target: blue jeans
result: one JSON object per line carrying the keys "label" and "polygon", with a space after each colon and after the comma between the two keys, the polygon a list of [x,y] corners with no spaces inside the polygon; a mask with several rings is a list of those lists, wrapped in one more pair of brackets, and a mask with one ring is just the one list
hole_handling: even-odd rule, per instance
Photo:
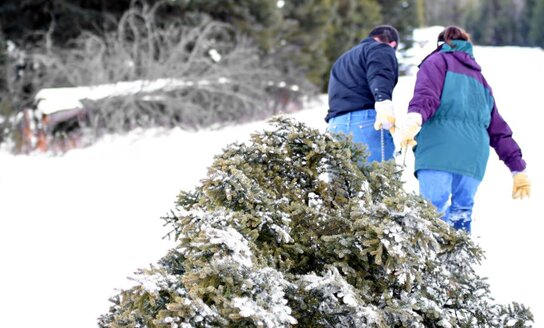
{"label": "blue jeans", "polygon": [[382,150],[381,138],[381,131],[376,131],[373,126],[375,121],[376,111],[372,109],[361,110],[348,113],[329,119],[327,130],[332,133],[341,133],[352,136],[352,142],[364,144],[370,156],[366,159],[369,163],[374,161],[378,162],[382,161],[382,151],[383,149],[383,160],[390,160],[394,158],[394,142],[390,132],[387,130],[383,130],[384,144]]}
{"label": "blue jeans", "polygon": [[472,214],[472,210],[474,203],[474,197],[481,181],[474,178],[459,174],[435,170],[417,170],[417,178],[419,182],[419,189],[421,196],[431,202],[437,209],[440,213],[444,213],[443,220],[458,230],[462,229],[470,233],[471,229]]}

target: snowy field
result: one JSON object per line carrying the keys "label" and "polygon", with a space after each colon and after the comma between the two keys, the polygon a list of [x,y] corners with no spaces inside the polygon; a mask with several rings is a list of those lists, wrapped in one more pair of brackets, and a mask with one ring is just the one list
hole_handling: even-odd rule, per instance
{"label": "snowy field", "polygon": [[[117,288],[127,287],[132,283],[127,278],[138,268],[147,266],[162,257],[174,243],[161,239],[167,231],[161,219],[172,208],[178,191],[191,189],[203,178],[215,155],[231,142],[247,140],[251,132],[265,128],[265,121],[212,131],[188,132],[180,130],[164,131],[139,131],[123,136],[111,136],[86,149],[72,151],[63,156],[40,154],[14,156],[0,150],[0,327],[27,327],[84,328],[97,326],[95,319],[109,309],[108,298],[115,294]],[[492,151],[486,175],[477,195],[474,211],[473,236],[488,255],[481,268],[481,275],[488,277],[493,295],[499,303],[519,302],[531,307],[535,317],[535,327],[544,327],[544,290],[541,267],[542,263],[544,198],[542,186],[544,168],[540,135],[543,130],[539,112],[544,109],[541,99],[544,95],[541,79],[544,74],[544,53],[543,49],[508,47],[475,47],[475,55],[494,92],[500,112],[513,129],[515,138],[521,146],[533,186],[531,199],[519,201],[511,200],[512,179],[508,170]],[[315,128],[325,131],[326,95],[317,101],[309,102],[306,109],[291,116]],[[405,111],[413,90],[414,76],[401,78],[394,94],[394,102],[399,115]],[[409,153],[404,178],[407,190],[416,190],[418,185],[412,175],[413,157]]]}

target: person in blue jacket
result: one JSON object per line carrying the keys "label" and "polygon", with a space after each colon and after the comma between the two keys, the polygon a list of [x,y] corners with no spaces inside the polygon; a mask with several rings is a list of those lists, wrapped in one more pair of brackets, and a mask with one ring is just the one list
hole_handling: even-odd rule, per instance
{"label": "person in blue jacket", "polygon": [[491,146],[510,171],[513,177],[512,198],[522,198],[530,196],[531,185],[526,172],[526,165],[520,147],[512,137],[513,132],[499,113],[491,88],[482,74],[480,65],[475,61],[470,35],[458,26],[448,26],[438,36],[439,46],[423,60],[419,67],[413,97],[409,104],[407,116],[399,128],[401,147],[413,147],[415,159],[415,174],[419,182],[419,193],[434,205],[438,211],[444,214],[443,220],[459,230],[471,231],[472,213],[476,191],[484,176]]}
{"label": "person in blue jacket", "polygon": [[396,52],[399,41],[399,33],[392,25],[378,25],[373,28],[367,38],[363,39],[360,43],[341,55],[334,63],[331,70],[328,88],[328,96],[329,108],[325,120],[328,124],[328,131],[334,133],[341,133],[352,136],[352,141],[364,144],[369,152],[368,162],[387,160],[393,159],[395,145],[391,134],[395,124],[395,120],[392,99],[393,90],[397,83],[399,73]]}

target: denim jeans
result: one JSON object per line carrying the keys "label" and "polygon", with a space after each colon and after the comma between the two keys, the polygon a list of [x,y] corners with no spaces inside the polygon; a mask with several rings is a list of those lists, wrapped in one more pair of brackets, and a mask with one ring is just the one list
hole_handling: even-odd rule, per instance
{"label": "denim jeans", "polygon": [[458,230],[462,229],[470,233],[471,229],[472,213],[474,202],[474,197],[481,181],[474,178],[450,172],[434,170],[417,170],[417,176],[419,183],[419,189],[421,196],[431,202],[437,209],[440,213],[444,213],[443,220]]}
{"label": "denim jeans", "polygon": [[381,131],[376,131],[373,126],[375,121],[376,111],[372,109],[361,110],[348,113],[329,119],[327,130],[332,133],[341,133],[352,136],[352,141],[358,143],[364,144],[370,156],[366,159],[369,163],[374,161],[378,162],[382,161],[382,150],[383,152],[383,160],[390,160],[394,158],[394,142],[390,132],[387,130],[383,130],[383,150],[381,140]]}

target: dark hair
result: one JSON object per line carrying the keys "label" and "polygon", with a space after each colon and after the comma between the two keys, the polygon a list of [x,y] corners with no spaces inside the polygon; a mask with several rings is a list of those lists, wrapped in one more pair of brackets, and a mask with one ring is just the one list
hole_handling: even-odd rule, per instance
{"label": "dark hair", "polygon": [[398,47],[399,39],[399,34],[397,30],[397,29],[390,25],[377,25],[379,26],[375,26],[369,34],[369,37],[374,37],[378,38],[381,42],[388,43],[395,41]]}
{"label": "dark hair", "polygon": [[465,31],[461,28],[457,26],[452,25],[447,27],[438,35],[438,42],[444,42],[450,45],[451,47],[451,41],[455,40],[459,40],[470,41],[470,35]]}

